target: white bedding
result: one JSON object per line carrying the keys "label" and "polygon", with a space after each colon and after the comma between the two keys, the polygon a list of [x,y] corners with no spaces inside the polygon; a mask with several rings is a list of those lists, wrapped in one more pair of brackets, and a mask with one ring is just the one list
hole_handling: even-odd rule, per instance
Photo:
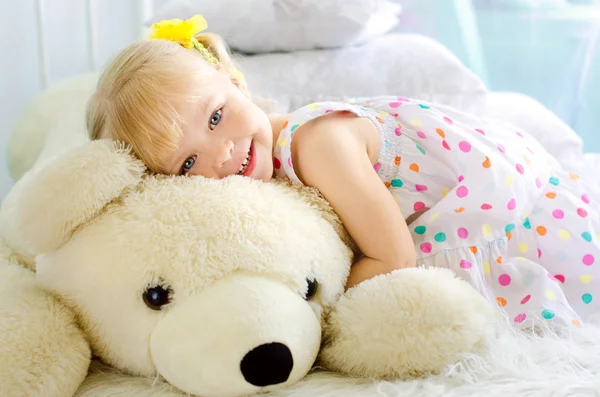
{"label": "white bedding", "polygon": [[[242,67],[251,85],[263,88],[256,90],[260,95],[277,100],[276,110],[284,111],[319,99],[394,93],[451,104],[489,117],[505,120],[531,133],[566,167],[599,183],[600,154],[583,154],[581,139],[564,123],[538,102],[523,95],[512,93],[488,93],[482,83],[439,44],[414,36],[409,38],[412,42],[383,38],[379,45],[399,50],[392,67],[378,68],[378,60],[365,56],[365,51],[303,53],[292,57],[288,54],[272,54],[260,59],[249,57],[243,59]],[[568,339],[530,337],[504,328],[490,354],[484,358],[470,358],[439,376],[404,382],[381,382],[347,378],[332,374],[317,372],[291,388],[271,393],[272,397],[347,396],[487,396],[600,396],[600,329],[577,330]],[[10,170],[14,179],[18,179],[37,162],[44,161],[86,141],[84,118],[85,103],[93,88],[96,75],[84,75],[54,86],[36,100],[23,116],[11,138],[8,155]],[[77,396],[184,397],[159,379],[129,378],[95,365],[95,370],[85,382]],[[417,60],[404,57],[407,53],[415,56],[423,49],[426,55]],[[272,78],[277,69],[279,79]]]}

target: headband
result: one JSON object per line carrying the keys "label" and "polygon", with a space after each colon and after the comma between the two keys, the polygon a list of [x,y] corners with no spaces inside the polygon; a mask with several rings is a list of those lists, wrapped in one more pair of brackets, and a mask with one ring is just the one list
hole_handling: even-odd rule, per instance
{"label": "headband", "polygon": [[[179,44],[187,49],[194,49],[200,52],[207,61],[215,66],[220,63],[219,59],[212,53],[201,43],[194,36],[209,27],[203,16],[198,14],[185,21],[178,19],[165,20],[155,23],[151,26],[151,30],[148,39],[159,39],[171,41]],[[232,66],[231,72],[242,81],[244,81],[243,74]]]}

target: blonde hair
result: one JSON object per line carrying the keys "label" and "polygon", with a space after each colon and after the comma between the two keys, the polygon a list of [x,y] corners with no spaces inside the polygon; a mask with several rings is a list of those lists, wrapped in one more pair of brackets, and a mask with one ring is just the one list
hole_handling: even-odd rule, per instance
{"label": "blonde hair", "polygon": [[[99,79],[95,92],[90,99],[87,109],[86,120],[89,137],[93,140],[107,138],[124,142],[129,145],[136,156],[145,163],[151,171],[159,173],[168,173],[161,164],[165,154],[175,151],[182,133],[181,125],[184,121],[177,109],[187,102],[203,100],[202,94],[197,88],[206,82],[211,72],[218,69],[200,51],[185,48],[175,42],[164,40],[142,40],[129,46],[122,51],[109,63]],[[219,62],[218,68],[235,78],[235,68],[228,49],[219,36],[208,33],[195,36],[198,40]],[[240,82],[245,88],[244,81]]]}

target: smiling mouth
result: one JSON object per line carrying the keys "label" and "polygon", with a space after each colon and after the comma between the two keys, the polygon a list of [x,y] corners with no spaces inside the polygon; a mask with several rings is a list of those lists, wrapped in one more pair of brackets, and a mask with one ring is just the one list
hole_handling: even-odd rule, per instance
{"label": "smiling mouth", "polygon": [[243,162],[242,163],[236,175],[243,175],[244,173],[247,169],[251,162],[252,156],[252,142]]}

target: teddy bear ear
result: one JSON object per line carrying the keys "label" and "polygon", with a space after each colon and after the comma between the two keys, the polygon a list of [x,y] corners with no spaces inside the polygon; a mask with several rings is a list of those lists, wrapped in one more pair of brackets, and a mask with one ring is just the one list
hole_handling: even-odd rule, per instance
{"label": "teddy bear ear", "polygon": [[57,158],[38,169],[31,171],[12,188],[18,196],[15,217],[16,225],[22,236],[27,242],[32,253],[36,255],[54,251],[68,240],[75,228],[97,216],[107,204],[120,196],[126,189],[134,187],[139,184],[146,170],[144,164],[132,156],[129,148],[120,143],[108,140],[99,140],[87,143]]}

